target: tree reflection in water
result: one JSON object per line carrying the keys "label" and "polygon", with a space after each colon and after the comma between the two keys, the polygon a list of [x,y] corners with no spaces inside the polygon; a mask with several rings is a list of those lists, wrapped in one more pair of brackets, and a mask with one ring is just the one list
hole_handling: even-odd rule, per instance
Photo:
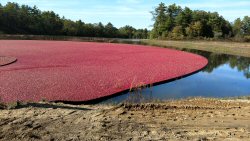
{"label": "tree reflection in water", "polygon": [[214,71],[214,70],[220,66],[225,64],[229,64],[229,65],[232,69],[237,68],[237,69],[239,72],[243,72],[245,77],[248,79],[250,78],[250,58],[238,56],[229,55],[225,54],[221,54],[209,52],[196,50],[187,49],[183,49],[181,50],[193,53],[198,54],[205,57],[209,60],[209,64],[207,66],[204,70],[201,71],[205,72],[210,73]]}

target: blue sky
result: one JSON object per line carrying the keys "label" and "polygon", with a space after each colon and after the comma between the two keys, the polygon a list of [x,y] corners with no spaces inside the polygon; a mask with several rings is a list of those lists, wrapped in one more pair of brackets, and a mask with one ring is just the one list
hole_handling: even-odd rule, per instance
{"label": "blue sky", "polygon": [[120,27],[126,25],[131,25],[137,28],[149,28],[153,24],[151,15],[149,12],[161,2],[163,2],[167,4],[171,4],[175,3],[183,7],[187,6],[194,10],[198,9],[200,10],[213,11],[217,11],[227,19],[227,20],[232,21],[238,17],[242,17],[246,15],[250,15],[250,0],[187,0],[1,0],[0,3],[4,5],[8,2],[16,2],[20,4],[24,4],[32,6],[35,5],[42,10],[51,10],[68,19],[76,20],[80,19],[86,23],[96,23],[101,22],[105,24],[109,22],[113,23],[116,27]]}

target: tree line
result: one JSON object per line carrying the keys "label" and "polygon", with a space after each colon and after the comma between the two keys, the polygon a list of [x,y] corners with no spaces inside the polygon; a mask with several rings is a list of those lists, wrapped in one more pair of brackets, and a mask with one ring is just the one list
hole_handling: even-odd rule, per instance
{"label": "tree line", "polygon": [[126,26],[119,28],[114,27],[112,23],[109,23],[105,25],[100,22],[95,24],[85,23],[81,20],[75,21],[70,20],[63,17],[62,18],[57,14],[52,11],[43,11],[39,10],[36,6],[32,7],[25,5],[21,5],[14,3],[9,2],[4,6],[0,4],[0,34],[22,34],[45,35],[60,35],[73,36],[92,37],[96,37],[119,38],[132,38],[143,39],[148,38],[149,32],[147,29],[136,29],[131,26]]}
{"label": "tree line", "polygon": [[226,20],[216,12],[208,12],[200,10],[192,10],[187,7],[183,8],[175,4],[170,5],[166,6],[164,3],[160,3],[152,12],[154,23],[153,28],[150,34],[150,38],[167,39],[165,38],[174,39],[207,38],[211,39],[212,38],[219,39],[232,38],[240,40],[250,40],[250,17],[246,16],[242,19],[238,18],[232,23]]}
{"label": "tree line", "polygon": [[99,23],[92,24],[90,23],[85,23],[81,20],[73,21],[60,16],[52,11],[41,11],[36,6],[32,7],[10,2],[3,6],[0,2],[0,34],[21,34],[44,35],[59,35],[70,36],[93,37],[120,38],[129,38],[144,39],[148,38],[155,39],[233,39],[239,41],[250,41],[250,17],[246,15],[243,19],[239,18],[232,23],[226,20],[216,12],[208,12],[201,10],[192,10],[187,7],[183,8],[175,4],[169,5],[168,6],[161,2],[152,12],[154,22],[152,31],[145,29],[135,29],[134,27],[127,25],[123,27],[119,28],[114,27],[112,23],[105,24]]}

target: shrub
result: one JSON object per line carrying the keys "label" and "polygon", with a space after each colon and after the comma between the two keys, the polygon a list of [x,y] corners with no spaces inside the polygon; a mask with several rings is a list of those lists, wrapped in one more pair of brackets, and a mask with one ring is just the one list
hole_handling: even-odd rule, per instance
{"label": "shrub", "polygon": [[217,39],[221,39],[223,35],[223,33],[221,32],[214,32],[214,38]]}
{"label": "shrub", "polygon": [[171,35],[172,33],[172,38],[177,39],[183,39],[184,37],[183,33],[183,29],[182,26],[176,26],[175,28],[174,26],[174,30],[173,28]]}
{"label": "shrub", "polygon": [[244,36],[244,41],[249,42],[250,42],[250,35],[246,36]]}

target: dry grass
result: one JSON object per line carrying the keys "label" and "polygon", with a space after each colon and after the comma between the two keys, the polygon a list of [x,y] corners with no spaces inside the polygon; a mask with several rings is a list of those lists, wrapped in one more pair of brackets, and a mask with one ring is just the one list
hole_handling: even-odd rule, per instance
{"label": "dry grass", "polygon": [[190,49],[194,49],[212,52],[219,53],[235,55],[250,57],[250,43],[229,42],[215,41],[172,41],[154,40],[142,40],[141,42],[144,44],[157,46],[164,47],[171,47],[183,49],[184,48]]}

